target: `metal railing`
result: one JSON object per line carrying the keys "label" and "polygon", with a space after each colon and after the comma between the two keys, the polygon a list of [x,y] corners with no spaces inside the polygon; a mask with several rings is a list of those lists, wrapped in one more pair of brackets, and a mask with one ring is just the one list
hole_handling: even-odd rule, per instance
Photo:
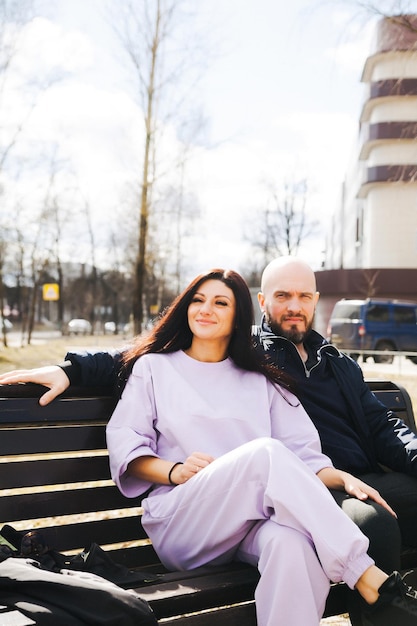
{"label": "metal railing", "polygon": [[[417,352],[385,350],[381,351],[375,350],[344,349],[339,347],[340,351],[351,356],[354,355],[357,361],[356,355],[362,359],[362,362],[366,362],[369,357],[373,357],[375,365],[396,365],[400,374],[403,365],[406,362],[417,365]],[[378,362],[378,356],[382,360]]]}

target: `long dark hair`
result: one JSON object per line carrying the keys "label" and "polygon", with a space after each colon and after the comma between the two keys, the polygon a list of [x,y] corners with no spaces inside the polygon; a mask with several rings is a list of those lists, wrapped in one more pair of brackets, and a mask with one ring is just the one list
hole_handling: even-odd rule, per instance
{"label": "long dark hair", "polygon": [[234,270],[214,269],[199,275],[174,300],[157,322],[149,334],[138,336],[132,347],[124,353],[123,360],[122,377],[127,379],[137,359],[144,354],[153,353],[167,353],[190,348],[193,336],[188,323],[188,308],[195,294],[203,283],[209,280],[219,280],[232,290],[235,297],[236,307],[234,328],[228,348],[228,355],[238,367],[244,370],[262,373],[271,381],[279,384],[292,391],[296,390],[294,382],[286,373],[274,366],[267,363],[266,358],[255,349],[251,331],[254,316],[252,300],[249,289],[244,279]]}

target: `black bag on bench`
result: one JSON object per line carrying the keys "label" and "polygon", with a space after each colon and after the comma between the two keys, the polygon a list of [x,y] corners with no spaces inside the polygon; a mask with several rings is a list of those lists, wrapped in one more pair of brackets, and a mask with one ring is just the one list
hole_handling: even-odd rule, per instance
{"label": "black bag on bench", "polygon": [[11,619],[1,623],[25,625],[35,624],[41,626],[96,626],[100,625],[111,626],[156,626],[157,621],[153,612],[147,602],[132,591],[128,591],[94,574],[79,571],[63,570],[59,573],[41,569],[38,562],[31,559],[8,557],[0,563],[0,605],[16,609],[12,612]]}
{"label": "black bag on bench", "polygon": [[[97,544],[93,543],[80,554],[68,556],[53,549],[47,545],[42,532],[37,530],[26,532],[18,531],[10,525],[4,525],[0,532],[0,548],[7,557],[7,545],[14,547],[15,552],[9,556],[28,557],[38,562],[42,568],[54,572],[59,572],[63,569],[89,572],[102,577],[120,586],[129,588],[137,584],[156,581],[158,577],[142,570],[132,570],[112,560],[108,553]],[[6,545],[2,545],[4,538]]]}

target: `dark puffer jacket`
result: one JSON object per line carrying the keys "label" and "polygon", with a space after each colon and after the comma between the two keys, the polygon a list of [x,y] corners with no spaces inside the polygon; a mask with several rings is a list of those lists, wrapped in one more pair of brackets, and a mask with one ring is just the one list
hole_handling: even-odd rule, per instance
{"label": "dark puffer jacket", "polygon": [[[359,365],[352,359],[327,342],[317,331],[310,331],[303,345],[309,355],[307,366],[302,361],[294,344],[285,338],[274,335],[263,318],[260,327],[254,327],[255,342],[276,366],[282,368],[295,378],[298,385],[300,398],[307,412],[316,426],[322,439],[323,451],[330,456],[337,467],[347,471],[364,473],[374,471],[381,471],[381,464],[393,470],[417,476],[417,437],[400,418],[378,401],[365,382]],[[327,430],[325,436],[322,428],[323,408],[314,392],[314,375],[318,379],[322,378],[322,372],[326,372],[326,379],[333,378],[339,402],[341,397],[345,405],[342,409],[352,423],[356,441],[360,446],[367,459],[368,467],[354,468],[343,456],[344,451],[352,449],[352,440],[344,440],[346,433],[340,426],[339,418],[333,417],[331,431]],[[329,448],[337,446],[340,451],[340,459],[335,459]],[[331,385],[324,383],[328,389],[332,395]],[[329,437],[333,437],[333,441],[329,441]]]}

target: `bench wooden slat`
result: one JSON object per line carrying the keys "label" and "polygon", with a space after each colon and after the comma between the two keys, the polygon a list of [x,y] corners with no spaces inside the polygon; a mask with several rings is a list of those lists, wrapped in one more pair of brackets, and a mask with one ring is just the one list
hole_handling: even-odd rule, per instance
{"label": "bench wooden slat", "polygon": [[54,405],[40,406],[37,398],[19,398],[17,402],[10,408],[6,399],[0,398],[0,408],[3,423],[45,422],[52,418],[59,422],[73,422],[76,415],[79,422],[84,419],[89,420],[94,419],[101,420],[104,414],[109,415],[114,404],[112,400],[107,398],[62,398],[60,401],[60,410],[57,415]]}
{"label": "bench wooden slat", "polygon": [[180,579],[181,585],[178,580],[169,580],[169,574],[154,584],[148,584],[137,589],[141,596],[150,602],[157,617],[164,617],[216,607],[245,601],[253,593],[259,578],[257,570],[244,564],[238,564],[231,568],[213,568],[211,572],[208,568],[202,568],[200,575],[197,570],[186,577]]}
{"label": "bench wooden slat", "polygon": [[115,562],[119,563],[129,568],[136,569],[150,568],[151,573],[160,573],[163,569],[158,557],[155,552],[152,545],[149,543],[145,545],[121,547],[113,548],[107,550]]}
{"label": "bench wooden slat", "polygon": [[157,623],[161,626],[194,626],[213,626],[214,623],[217,626],[235,626],[256,625],[256,611],[254,601],[235,605],[221,606],[214,609],[203,610],[199,612],[188,614],[182,614],[181,617],[175,616],[159,619]]}
{"label": "bench wooden slat", "polygon": [[66,427],[45,425],[38,427],[22,427],[10,429],[0,428],[0,446],[1,456],[22,455],[26,454],[45,453],[105,449],[106,445],[105,433],[102,425],[94,424],[79,425]]}
{"label": "bench wooden slat", "polygon": [[0,463],[0,489],[12,489],[36,486],[41,484],[45,486],[59,484],[105,480],[111,479],[108,458],[107,456],[90,456],[78,458],[75,463],[73,458],[50,459],[46,460],[41,459],[32,461]]}
{"label": "bench wooden slat", "polygon": [[[96,520],[45,527],[37,527],[42,533],[48,545],[57,550],[63,552],[86,548],[93,542],[103,546],[120,543],[125,543],[148,539],[141,525],[139,516],[112,518]],[[134,564],[139,567],[155,563],[154,549],[147,554],[142,556],[134,563],[129,563],[133,568]],[[127,565],[127,559],[117,558],[118,562],[123,562]],[[141,545],[136,556],[140,555]]]}
{"label": "bench wooden slat", "polygon": [[[107,386],[78,386],[74,385],[69,388],[59,396],[59,400],[64,399],[76,400],[83,399],[91,400],[96,399],[103,401],[107,404],[110,402],[114,405],[116,401],[112,394],[112,390]],[[12,398],[14,402],[23,398],[28,398],[36,400],[37,405],[39,398],[48,390],[45,386],[33,383],[0,385],[0,399]],[[40,407],[41,410],[48,408],[46,407]]]}
{"label": "bench wooden slat", "polygon": [[[241,626],[245,624],[256,624],[255,602],[253,601],[241,604],[218,608],[215,612],[209,610],[198,614],[185,615],[181,616],[181,623],[185,626],[213,626],[214,621],[217,626]],[[167,618],[159,620],[160,626],[177,626],[179,622],[177,617]]]}
{"label": "bench wooden slat", "polygon": [[[9,514],[9,520],[26,519],[31,519],[54,516],[69,515],[76,513],[85,513],[116,509],[121,509],[134,506],[134,500],[127,500],[113,484],[105,487],[90,487],[83,489],[71,489],[63,491],[46,491],[39,493],[4,495],[0,498],[0,518],[4,518]],[[138,500],[136,506],[140,505]]]}

